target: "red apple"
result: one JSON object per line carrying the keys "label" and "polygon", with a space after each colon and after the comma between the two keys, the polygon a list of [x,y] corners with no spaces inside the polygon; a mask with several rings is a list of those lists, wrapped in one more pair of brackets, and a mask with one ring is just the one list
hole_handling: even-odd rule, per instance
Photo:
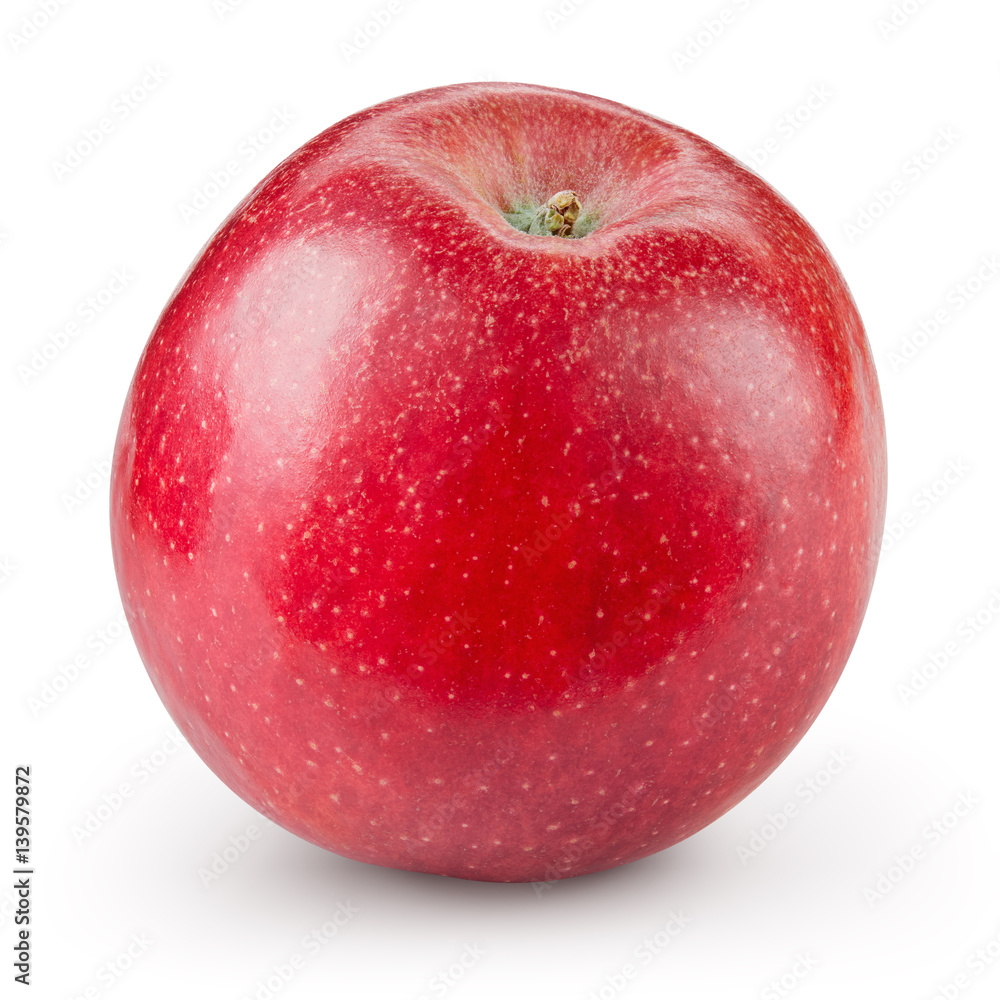
{"label": "red apple", "polygon": [[606,99],[531,85],[476,82],[413,93],[354,114],[308,142],[258,185],[218,230],[174,292],[145,348],[126,401],[113,461],[113,554],[128,621],[153,684],[179,728],[216,775],[255,808],[295,834],[338,854],[386,866],[492,881],[546,880],[607,869],[657,852],[705,827],[752,791],[796,745],[827,700],[853,647],[870,594],[884,515],[886,468],[883,415],[870,349],[846,284],[814,230],[761,179],[696,134]]}

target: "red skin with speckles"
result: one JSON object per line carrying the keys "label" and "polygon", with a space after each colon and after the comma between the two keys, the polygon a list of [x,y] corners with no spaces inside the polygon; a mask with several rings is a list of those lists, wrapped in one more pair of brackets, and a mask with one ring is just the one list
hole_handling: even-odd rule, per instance
{"label": "red skin with speckles", "polygon": [[[112,491],[112,546],[126,614],[152,682],[181,731],[209,766],[246,801],[284,827],[332,852],[382,865],[492,881],[548,880],[611,868],[666,848],[719,817],[756,787],[796,745],[829,697],[856,639],[873,581],[887,490],[884,425],[873,361],[857,311],[841,275],[811,227],[761,179],[697,136],[643,113],[595,97],[525,84],[463,84],[408,95],[353,115],[306,144],[254,189],[207,245],[168,303],[145,349],[126,401],[115,452]],[[572,188],[599,223],[583,238],[529,235],[510,226],[500,212]]]}

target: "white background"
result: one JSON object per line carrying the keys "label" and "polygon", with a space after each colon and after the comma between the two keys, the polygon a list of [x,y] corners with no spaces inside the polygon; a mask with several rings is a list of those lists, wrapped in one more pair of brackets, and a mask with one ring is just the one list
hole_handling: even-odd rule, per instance
{"label": "white background", "polygon": [[[47,998],[309,997],[644,998],[992,998],[1000,995],[1000,728],[997,724],[1000,575],[997,522],[998,339],[1000,216],[997,180],[998,8],[986,0],[765,0],[691,3],[588,0],[554,18],[557,1],[394,0],[392,15],[363,49],[344,50],[383,0],[180,0],[159,4],[96,0],[42,4],[5,0],[0,20],[3,155],[0,159],[0,405],[2,412],[0,604],[3,626],[3,766],[12,814],[14,765],[33,766],[33,990]],[[122,621],[109,548],[107,466],[128,381],[159,312],[184,270],[229,210],[275,164],[323,128],[377,101],[432,85],[484,79],[536,82],[605,96],[686,126],[754,165],[820,232],[848,279],[869,332],[884,394],[890,453],[889,528],[867,621],[842,681],[812,730],[775,774],[727,816],[675,848],[616,871],[557,883],[547,891],[383,870],[330,855],[269,824],[223,786],[188,747],[172,744],[173,725],[155,694]],[[4,978],[11,977],[13,876],[0,887]],[[635,954],[675,913],[687,923],[651,961]],[[113,127],[68,171],[56,168],[104,117]],[[450,983],[431,978],[458,961],[469,944],[484,953]],[[202,877],[234,841],[246,850],[211,882]],[[810,802],[803,781],[825,782],[832,754],[849,760]],[[220,194],[210,184],[229,160],[241,166]],[[66,344],[26,379],[36,349]],[[339,902],[358,913],[329,936]],[[913,675],[935,675],[916,693],[900,692]],[[0,855],[13,864],[13,816]],[[766,824],[780,811],[795,813],[780,832]],[[86,301],[105,290],[99,314]],[[630,961],[639,975],[616,979]],[[130,109],[119,95],[138,87]]]}

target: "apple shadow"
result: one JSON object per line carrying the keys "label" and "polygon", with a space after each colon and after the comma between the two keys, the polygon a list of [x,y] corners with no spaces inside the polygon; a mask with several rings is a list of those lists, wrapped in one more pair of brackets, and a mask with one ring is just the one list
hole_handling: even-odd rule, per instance
{"label": "apple shadow", "polygon": [[655,921],[665,908],[679,905],[676,901],[692,882],[717,879],[711,853],[677,846],[621,866],[594,873],[546,882],[491,882],[397,869],[342,858],[275,828],[272,835],[283,838],[283,845],[256,868],[256,878],[270,885],[310,895],[320,892],[332,899],[347,897],[384,918],[388,933],[396,922],[410,933],[418,921],[430,931],[466,926],[487,928],[495,924],[551,930],[552,922],[572,916],[572,923],[614,921],[623,910]]}

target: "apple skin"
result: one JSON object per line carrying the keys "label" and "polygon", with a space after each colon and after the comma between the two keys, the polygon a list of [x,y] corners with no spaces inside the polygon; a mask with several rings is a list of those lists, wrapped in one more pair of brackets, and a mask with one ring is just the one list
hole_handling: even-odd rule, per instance
{"label": "apple skin", "polygon": [[[873,582],[885,512],[886,464],[883,412],[871,352],[847,285],[814,230],[765,182],[707,141],[655,117],[594,96],[517,83],[470,83],[409,94],[352,115],[305,144],[258,185],[226,220],[182,279],[148,340],[125,403],[112,466],[112,545],[123,604],[141,657],[160,697],[191,746],[233,791],[284,828],[337,854],[385,866],[488,881],[544,881],[608,869],[660,851],[707,826],[763,781],[799,741],[831,694],[857,637]],[[572,189],[595,224],[582,238],[522,233],[500,213]]]}

